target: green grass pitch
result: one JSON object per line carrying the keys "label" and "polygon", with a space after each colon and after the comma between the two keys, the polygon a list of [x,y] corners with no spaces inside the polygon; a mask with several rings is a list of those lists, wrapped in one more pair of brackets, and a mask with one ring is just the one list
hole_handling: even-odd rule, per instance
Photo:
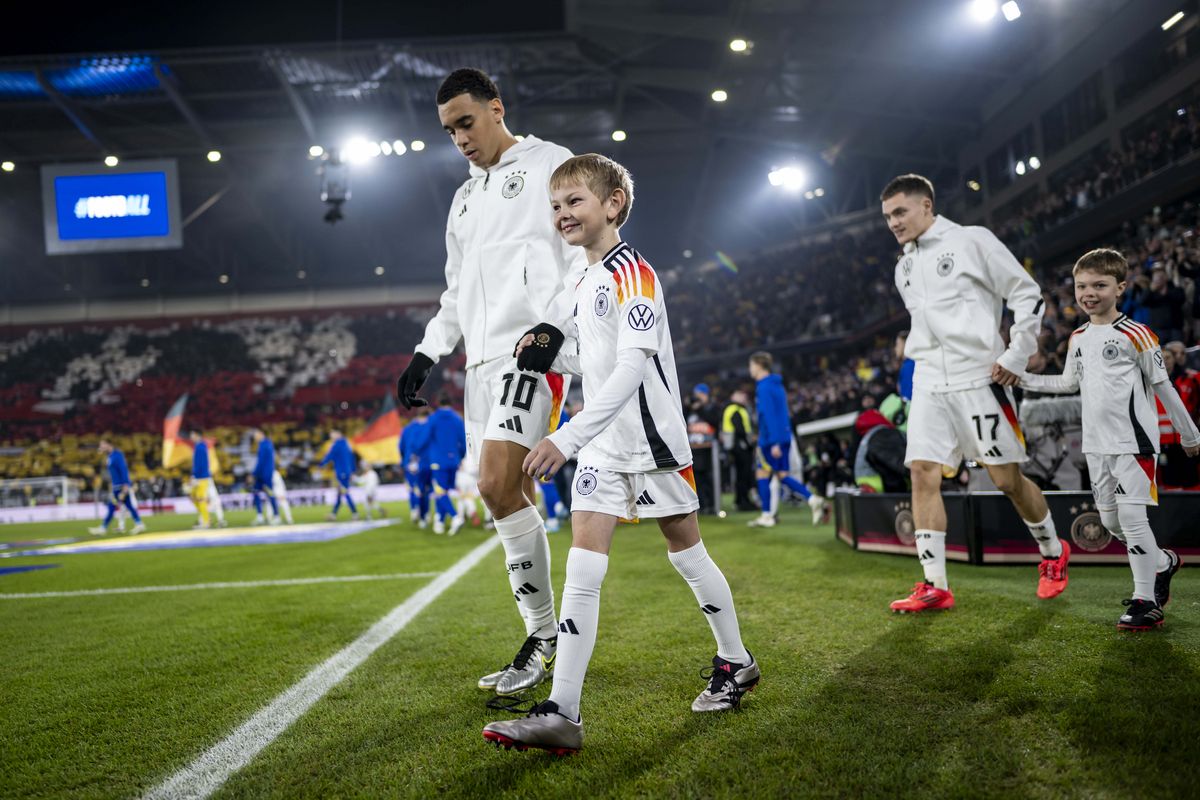
{"label": "green grass pitch", "polygon": [[[585,749],[573,758],[496,750],[481,739],[481,727],[501,714],[486,709],[475,679],[505,663],[524,637],[497,550],[432,603],[224,785],[216,797],[577,797],[1146,798],[1195,797],[1200,776],[1200,581],[1185,568],[1176,580],[1164,630],[1141,634],[1120,633],[1113,627],[1132,582],[1125,567],[1073,567],[1068,592],[1052,602],[1036,600],[1034,567],[949,567],[959,607],[938,615],[894,616],[886,609],[920,574],[915,559],[855,553],[797,510],[774,530],[747,529],[748,514],[701,521],[708,548],[730,579],[745,640],[762,665],[763,681],[736,713],[701,716],[689,710],[714,647],[704,617],[668,559],[653,523],[620,528],[601,601],[601,630],[584,693]],[[399,578],[366,582],[0,600],[0,798],[136,798],[182,768],[431,579]],[[331,542],[0,559],[0,568],[45,563],[58,568],[0,576],[0,594],[239,581],[443,571],[485,539],[472,528],[450,540],[402,522]],[[0,527],[3,542],[81,535],[86,522]],[[569,533],[551,534],[556,592],[560,593]],[[191,518],[151,517],[150,530],[182,529]],[[318,520],[325,510],[300,509],[300,520]]]}

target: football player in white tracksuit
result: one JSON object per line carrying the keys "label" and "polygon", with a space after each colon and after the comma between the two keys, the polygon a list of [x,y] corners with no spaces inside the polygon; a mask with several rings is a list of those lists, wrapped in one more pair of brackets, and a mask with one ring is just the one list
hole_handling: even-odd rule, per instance
{"label": "football player in white tracksuit", "polygon": [[293,524],[294,521],[287,496],[287,489],[280,471],[277,469],[273,471],[272,484],[272,490],[279,508],[280,515],[286,524]]}
{"label": "football player in white tracksuit", "polygon": [[[450,73],[437,92],[438,117],[455,145],[471,164],[469,177],[456,192],[446,222],[446,286],[439,309],[397,383],[398,400],[407,408],[427,404],[417,394],[436,362],[464,341],[467,361],[464,408],[468,460],[479,464],[479,493],[491,511],[505,552],[510,585],[528,636],[508,665],[479,679],[478,687],[507,696],[532,688],[548,676],[558,632],[550,575],[550,553],[544,523],[534,504],[533,484],[520,468],[528,450],[555,426],[568,385],[566,376],[545,372],[560,348],[571,313],[571,289],[586,265],[582,251],[568,246],[555,233],[550,219],[548,182],[552,171],[572,154],[564,148],[528,135],[518,142],[504,124],[504,107],[495,84],[479,70],[463,69]],[[514,360],[517,341],[532,329],[539,343]]]}
{"label": "football player in white tracksuit", "polygon": [[[943,466],[956,468],[963,457],[984,464],[996,486],[1010,498],[1042,553],[1037,594],[1047,600],[1066,589],[1069,547],[1058,538],[1044,495],[1018,468],[1027,457],[1012,392],[1036,348],[1044,302],[1038,284],[995,236],[985,228],[961,226],[933,213],[934,189],[926,177],[905,174],[890,181],[881,194],[883,217],[904,251],[895,269],[895,283],[913,320],[904,353],[916,363],[905,461],[911,470],[916,547],[925,575],[908,597],[892,603],[892,610],[905,613],[951,608],[955,603],[945,574],[946,511],[940,494]],[[1014,316],[1007,349],[999,330],[1005,303]]]}
{"label": "football player in white tracksuit", "polygon": [[1155,333],[1119,312],[1116,305],[1126,286],[1127,262],[1120,252],[1098,248],[1081,257],[1073,270],[1077,305],[1089,315],[1089,321],[1071,335],[1063,375],[1022,375],[1022,385],[1036,391],[1081,394],[1083,444],[1097,509],[1104,527],[1126,545],[1134,581],[1134,591],[1116,625],[1119,629],[1148,630],[1163,624],[1163,608],[1170,597],[1170,580],[1182,563],[1175,551],[1160,549],[1149,524],[1146,507],[1159,504],[1155,479],[1160,442],[1155,396],[1163,403],[1189,457],[1200,453],[1200,433],[1168,376]]}
{"label": "football player in white tracksuit", "polygon": [[377,494],[380,481],[378,474],[368,462],[364,461],[360,463],[360,472],[353,479],[354,484],[361,487],[364,492],[364,505],[366,518],[371,519],[376,515],[382,518],[386,515],[384,510],[377,500]]}

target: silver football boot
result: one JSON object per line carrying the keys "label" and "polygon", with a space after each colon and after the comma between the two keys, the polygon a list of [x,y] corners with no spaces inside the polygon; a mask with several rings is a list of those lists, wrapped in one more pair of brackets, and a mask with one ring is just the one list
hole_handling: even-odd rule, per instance
{"label": "silver football boot", "polygon": [[756,661],[751,654],[749,664],[742,665],[727,661],[714,655],[712,666],[701,671],[701,676],[709,680],[708,687],[693,701],[692,708],[693,712],[704,712],[730,710],[738,708],[744,694],[754,688],[760,680],[761,674]]}
{"label": "silver football boot", "polygon": [[557,637],[545,639],[530,635],[526,640],[504,673],[496,680],[495,693],[501,696],[510,696],[519,694],[540,684],[550,676],[555,661]]}
{"label": "silver football boot", "polygon": [[581,721],[573,721],[559,712],[557,704],[548,700],[535,706],[525,718],[494,722],[485,726],[482,733],[484,739],[500,747],[525,751],[532,747],[545,750],[560,756],[576,753],[581,749],[583,741],[583,727]]}

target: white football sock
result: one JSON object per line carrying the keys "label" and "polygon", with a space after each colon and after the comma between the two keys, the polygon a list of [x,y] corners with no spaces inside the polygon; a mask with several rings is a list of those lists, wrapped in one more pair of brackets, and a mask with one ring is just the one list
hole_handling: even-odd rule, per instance
{"label": "white football sock", "polygon": [[1046,517],[1043,521],[1036,523],[1024,521],[1033,538],[1037,541],[1040,553],[1045,558],[1059,558],[1062,554],[1062,545],[1058,537],[1052,516],[1048,511]]}
{"label": "white football sock", "polygon": [[551,638],[558,634],[554,608],[554,597],[550,575],[550,551],[543,521],[536,508],[528,507],[495,522],[495,526],[506,554],[506,567],[511,587],[520,612],[525,622],[527,635],[535,635],[541,638]]}
{"label": "white football sock", "polygon": [[770,481],[771,516],[778,517],[780,509],[781,487],[781,483],[777,475],[772,474]]}
{"label": "white football sock", "polygon": [[608,555],[573,547],[569,551],[566,563],[566,577],[562,597],[561,620],[558,626],[557,652],[551,693],[549,699],[557,704],[561,713],[573,720],[579,720],[579,709],[583,683],[596,641],[601,586],[607,570]]}
{"label": "white football sock", "polygon": [[1124,537],[1134,581],[1133,598],[1154,601],[1154,587],[1156,572],[1166,569],[1170,564],[1169,558],[1159,547],[1148,522],[1146,506],[1128,504],[1118,506],[1119,523]]}
{"label": "white football sock", "polygon": [[707,619],[717,644],[717,655],[725,660],[744,665],[750,663],[750,658],[743,645],[731,592],[726,578],[707,552],[702,540],[692,547],[678,552],[668,552],[669,560],[682,577],[687,581]]}
{"label": "white football sock", "polygon": [[948,589],[948,582],[946,572],[945,543],[946,533],[925,529],[919,529],[915,531],[916,544],[919,560],[923,568],[926,581],[941,589]]}

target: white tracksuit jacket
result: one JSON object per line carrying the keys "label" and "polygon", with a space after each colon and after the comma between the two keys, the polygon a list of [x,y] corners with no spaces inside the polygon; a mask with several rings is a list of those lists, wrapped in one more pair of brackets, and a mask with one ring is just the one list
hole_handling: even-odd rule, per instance
{"label": "white tracksuit jacket", "polygon": [[[908,243],[895,269],[895,283],[913,319],[904,354],[915,361],[914,388],[934,392],[956,391],[990,384],[992,364],[997,363],[1020,376],[1036,349],[1044,303],[1039,286],[996,236],[983,227],[959,225],[939,215],[932,226],[917,241]],[[1007,351],[999,330],[1004,302],[1014,314]]]}
{"label": "white tracksuit jacket", "polygon": [[498,163],[487,170],[471,165],[469,178],[456,192],[448,217],[446,231],[446,286],[436,315],[428,324],[422,342],[414,349],[435,361],[451,352],[461,338],[465,340],[467,368],[500,357],[511,357],[519,337],[539,322],[548,322],[565,331],[571,318],[574,281],[567,282],[568,272],[580,278],[587,264],[584,250],[566,244],[553,226],[548,184],[552,172],[573,154],[567,149],[529,135],[503,153]]}

